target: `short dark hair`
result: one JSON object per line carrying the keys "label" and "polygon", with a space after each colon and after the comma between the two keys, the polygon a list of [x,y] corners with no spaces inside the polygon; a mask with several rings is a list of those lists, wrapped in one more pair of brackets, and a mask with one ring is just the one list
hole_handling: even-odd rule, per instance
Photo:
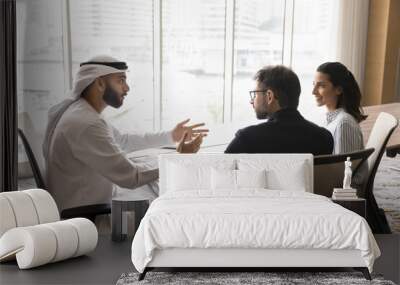
{"label": "short dark hair", "polygon": [[275,66],[267,66],[262,68],[255,74],[254,79],[265,89],[269,89],[273,91],[278,101],[281,108],[284,109],[289,108],[293,109],[297,109],[299,102],[299,97],[301,92],[301,88],[299,79],[295,72],[294,72],[289,68],[280,64]]}
{"label": "short dark hair", "polygon": [[327,62],[322,64],[317,68],[317,72],[320,72],[324,74],[328,75],[330,81],[334,87],[342,87],[342,93],[338,100],[336,108],[342,108],[348,113],[353,116],[356,121],[360,122],[366,119],[367,117],[363,112],[361,105],[361,99],[362,95],[358,84],[350,70],[348,70],[346,66],[339,62]]}

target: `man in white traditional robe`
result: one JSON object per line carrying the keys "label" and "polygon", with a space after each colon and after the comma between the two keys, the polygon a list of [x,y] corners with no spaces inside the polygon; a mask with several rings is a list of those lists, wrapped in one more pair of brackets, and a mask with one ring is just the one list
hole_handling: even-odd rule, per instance
{"label": "man in white traditional robe", "polygon": [[186,126],[187,120],[180,123],[171,131],[147,134],[122,134],[102,117],[101,113],[108,105],[116,108],[120,107],[129,90],[126,80],[127,67],[125,63],[108,56],[99,56],[81,64],[75,79],[72,97],[51,108],[49,112],[49,121],[46,132],[43,148],[46,165],[47,188],[56,201],[60,211],[69,208],[94,204],[110,203],[115,185],[126,188],[133,189],[151,182],[158,178],[158,168],[142,170],[126,156],[128,152],[178,143],[178,152],[197,152],[202,142],[202,138],[208,130],[198,128],[205,124],[197,124],[190,126]]}

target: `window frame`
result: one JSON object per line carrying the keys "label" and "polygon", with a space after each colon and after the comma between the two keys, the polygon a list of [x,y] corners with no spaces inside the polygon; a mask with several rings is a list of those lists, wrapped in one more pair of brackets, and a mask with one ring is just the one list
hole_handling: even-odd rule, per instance
{"label": "window frame", "polygon": [[[223,109],[222,124],[231,123],[233,119],[233,92],[234,52],[235,30],[235,16],[236,0],[225,0],[225,39],[224,58]],[[153,4],[153,100],[153,118],[153,131],[160,131],[163,129],[162,120],[162,100],[163,96],[162,83],[162,17],[162,0],[152,0]],[[64,0],[62,8],[63,12],[63,48],[64,60],[65,88],[72,89],[72,55],[70,5],[70,0]],[[295,5],[294,0],[285,0],[284,7],[283,39],[282,54],[282,64],[291,67],[293,50],[294,13]]]}

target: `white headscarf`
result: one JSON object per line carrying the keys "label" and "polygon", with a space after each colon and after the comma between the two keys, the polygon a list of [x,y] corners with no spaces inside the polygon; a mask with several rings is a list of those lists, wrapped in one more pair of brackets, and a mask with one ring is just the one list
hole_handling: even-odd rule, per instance
{"label": "white headscarf", "polygon": [[[51,139],[57,124],[63,114],[73,102],[79,99],[82,93],[96,78],[110,74],[118,73],[127,71],[127,67],[125,63],[110,56],[102,55],[100,56],[95,56],[88,61],[81,64],[75,78],[72,90],[68,92],[70,98],[66,99],[50,108],[48,114],[48,124],[46,130],[42,149],[45,159],[47,160]],[[108,63],[117,67],[106,65]]]}
{"label": "white headscarf", "polygon": [[105,65],[100,63],[122,63],[122,62],[110,56],[103,55],[99,56],[92,57],[87,63],[82,63],[75,77],[73,88],[71,92],[72,99],[78,99],[81,95],[81,94],[96,78],[110,74],[123,72],[127,72],[127,67],[123,69],[118,69],[114,67]]}

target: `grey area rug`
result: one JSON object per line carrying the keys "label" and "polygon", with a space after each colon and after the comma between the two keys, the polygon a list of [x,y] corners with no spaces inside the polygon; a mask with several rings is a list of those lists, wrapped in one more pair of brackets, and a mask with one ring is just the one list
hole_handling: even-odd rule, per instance
{"label": "grey area rug", "polygon": [[387,219],[392,231],[396,233],[400,233],[400,157],[399,155],[394,158],[390,158],[383,156],[380,164],[377,171],[374,182],[374,195],[379,206],[379,207],[384,209]]}
{"label": "grey area rug", "polygon": [[191,284],[235,285],[257,284],[280,284],[284,285],[307,284],[325,284],[329,285],[360,284],[368,284],[391,285],[396,284],[391,281],[385,280],[379,275],[372,275],[373,281],[366,280],[360,272],[148,272],[144,280],[138,281],[139,273],[132,273],[122,274],[116,284],[119,285],[131,285],[136,284],[140,285],[153,284],[161,285],[166,284],[176,285]]}

